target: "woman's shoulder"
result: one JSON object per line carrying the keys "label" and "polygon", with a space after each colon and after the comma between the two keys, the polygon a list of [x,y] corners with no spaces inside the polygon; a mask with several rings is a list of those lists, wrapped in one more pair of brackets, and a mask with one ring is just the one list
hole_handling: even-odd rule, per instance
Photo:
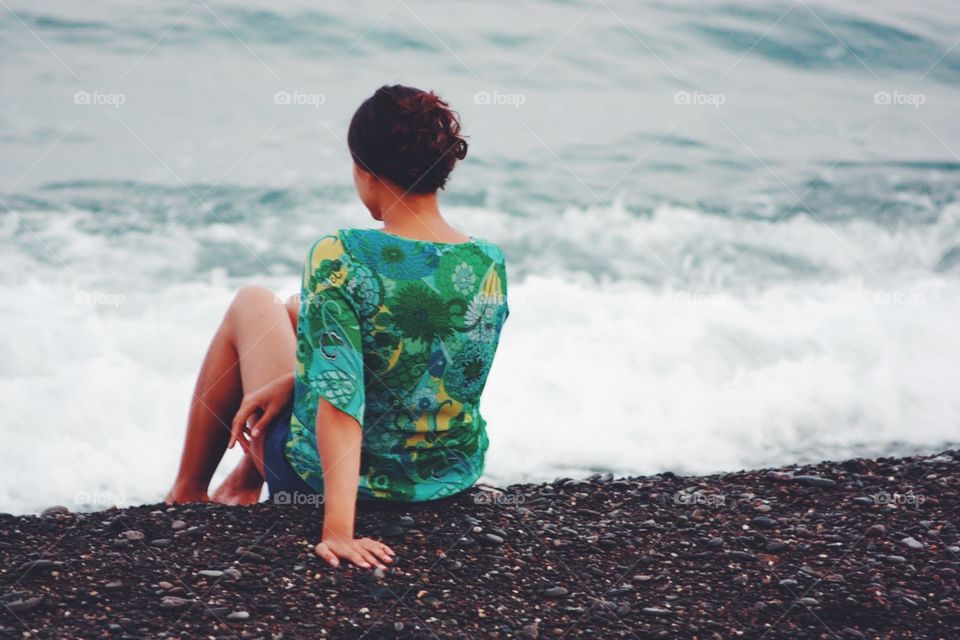
{"label": "woman's shoulder", "polygon": [[308,254],[314,262],[325,259],[336,259],[346,253],[346,249],[344,240],[343,229],[338,229],[318,237],[311,243]]}
{"label": "woman's shoulder", "polygon": [[499,246],[493,242],[481,237],[473,236],[473,243],[485,253],[495,262],[500,263],[505,263],[506,261],[505,254]]}

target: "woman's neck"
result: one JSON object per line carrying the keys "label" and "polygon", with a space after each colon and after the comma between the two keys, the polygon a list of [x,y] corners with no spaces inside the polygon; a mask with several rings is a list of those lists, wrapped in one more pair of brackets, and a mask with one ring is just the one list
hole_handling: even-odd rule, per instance
{"label": "woman's neck", "polygon": [[452,242],[464,241],[470,238],[449,225],[440,212],[436,194],[412,195],[398,197],[384,208],[380,216],[384,231],[392,234],[431,241]]}

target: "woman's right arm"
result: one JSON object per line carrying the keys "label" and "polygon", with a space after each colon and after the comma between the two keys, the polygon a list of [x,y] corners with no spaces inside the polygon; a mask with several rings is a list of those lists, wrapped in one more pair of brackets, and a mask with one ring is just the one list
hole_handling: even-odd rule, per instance
{"label": "woman's right arm", "polygon": [[372,539],[354,537],[355,508],[358,489],[362,435],[362,429],[356,419],[333,406],[324,399],[320,399],[317,414],[317,446],[323,468],[324,490],[324,515],[322,541],[315,546],[315,553],[333,566],[337,566],[341,557],[363,568],[380,567],[392,561],[394,553],[388,546]]}

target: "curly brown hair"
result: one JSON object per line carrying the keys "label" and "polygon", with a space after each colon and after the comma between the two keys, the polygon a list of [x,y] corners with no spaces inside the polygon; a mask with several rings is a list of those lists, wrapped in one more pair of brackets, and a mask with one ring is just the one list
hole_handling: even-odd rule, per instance
{"label": "curly brown hair", "polygon": [[389,180],[408,192],[424,194],[432,193],[444,188],[457,161],[466,157],[468,145],[462,134],[458,114],[443,100],[433,92],[400,85],[381,87],[357,109],[351,121],[348,134],[348,145],[354,161],[362,168],[378,177]]}

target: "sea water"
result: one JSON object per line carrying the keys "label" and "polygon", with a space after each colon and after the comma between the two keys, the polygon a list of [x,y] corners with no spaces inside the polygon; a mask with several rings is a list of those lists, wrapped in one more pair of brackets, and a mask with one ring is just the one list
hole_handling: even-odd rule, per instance
{"label": "sea water", "polygon": [[[616,474],[698,473],[852,457],[936,451],[960,442],[960,335],[960,129],[960,19],[951,2],[669,2],[425,3],[102,2],[10,1],[0,20],[0,247],[0,511],[31,512],[56,503],[80,509],[160,500],[175,474],[195,375],[210,338],[238,286],[255,283],[293,294],[307,248],[317,236],[339,227],[374,225],[353,192],[345,131],[355,106],[383,83],[403,83],[436,90],[460,112],[471,149],[441,199],[444,211],[459,228],[501,244],[508,258],[511,313],[482,403],[490,438],[486,479],[506,483],[610,471]],[[238,458],[232,451],[218,477]]]}

